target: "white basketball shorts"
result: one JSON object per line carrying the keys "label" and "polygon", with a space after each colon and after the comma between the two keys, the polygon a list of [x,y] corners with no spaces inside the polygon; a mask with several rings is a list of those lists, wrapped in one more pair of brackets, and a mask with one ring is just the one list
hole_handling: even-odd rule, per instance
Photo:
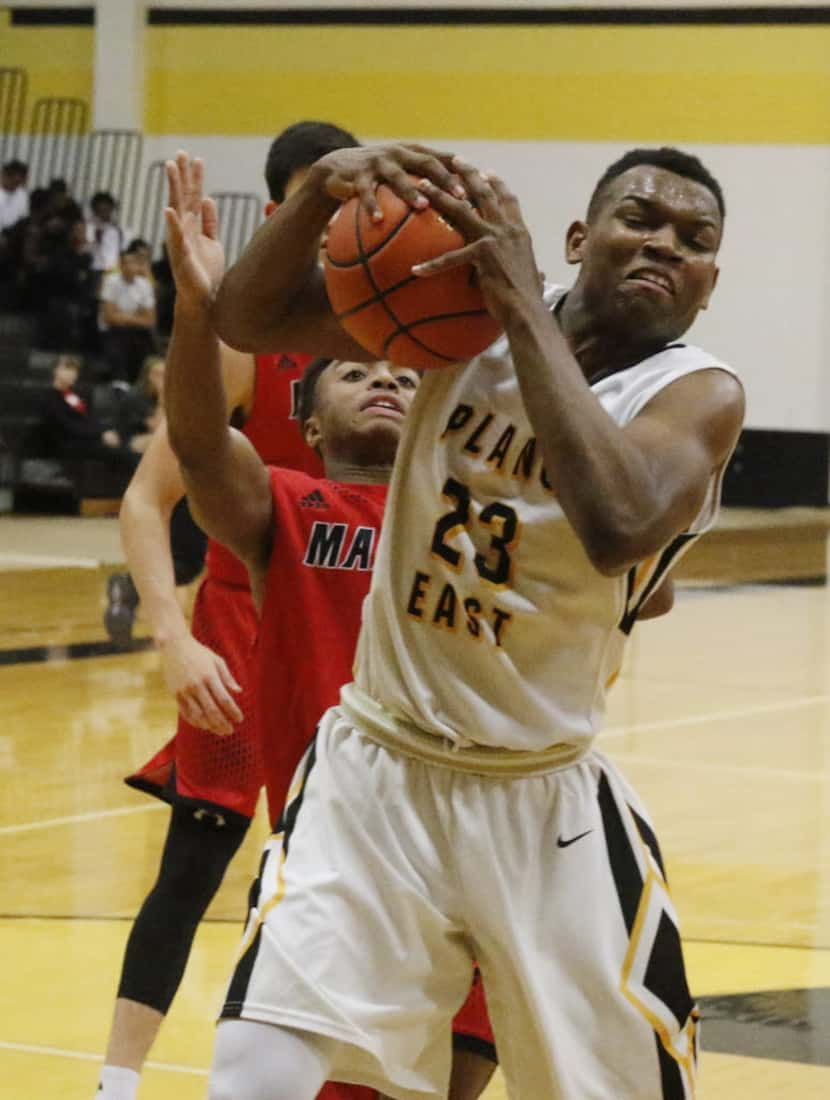
{"label": "white basketball shorts", "polygon": [[527,778],[486,778],[422,762],[382,747],[352,727],[335,708],[327,713],[299,770],[277,833],[268,842],[252,897],[249,920],[222,1015],[306,1030],[338,1040],[330,1079],[369,1085],[402,1100],[446,1097],[451,1055],[451,1021],[469,991],[473,958],[481,966],[500,1060],[511,1100],[693,1100],[698,1017],[687,987],[676,919],[654,833],[636,796],[608,761],[596,752],[564,769]]}

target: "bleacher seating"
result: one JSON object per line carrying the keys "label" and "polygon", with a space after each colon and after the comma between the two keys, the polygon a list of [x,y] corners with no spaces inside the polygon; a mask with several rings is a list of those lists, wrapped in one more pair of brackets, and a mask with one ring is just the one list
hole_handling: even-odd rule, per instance
{"label": "bleacher seating", "polygon": [[[96,509],[85,504],[89,501],[114,501],[121,497],[125,488],[125,473],[100,461],[57,459],[44,453],[39,441],[38,429],[40,408],[51,385],[51,373],[58,354],[28,349],[26,342],[25,317],[0,314],[0,489],[11,490],[12,506],[16,512],[40,512],[78,514]],[[108,385],[95,385],[90,390],[91,403],[105,428],[115,426],[117,419],[117,394]]]}

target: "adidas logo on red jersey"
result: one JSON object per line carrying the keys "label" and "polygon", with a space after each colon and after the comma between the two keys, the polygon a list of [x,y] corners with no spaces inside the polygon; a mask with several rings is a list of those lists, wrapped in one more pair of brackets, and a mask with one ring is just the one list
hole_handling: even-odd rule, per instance
{"label": "adidas logo on red jersey", "polygon": [[300,499],[300,503],[301,507],[324,509],[328,509],[329,505],[325,498],[320,490],[316,489]]}

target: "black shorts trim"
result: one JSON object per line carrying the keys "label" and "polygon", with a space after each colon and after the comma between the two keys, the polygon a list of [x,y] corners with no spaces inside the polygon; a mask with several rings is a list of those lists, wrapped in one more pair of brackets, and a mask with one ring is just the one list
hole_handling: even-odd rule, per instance
{"label": "black shorts trim", "polygon": [[181,795],[175,788],[175,763],[168,780],[162,787],[139,775],[129,776],[124,779],[125,784],[134,789],[150,795],[171,806],[180,806],[194,810],[194,816],[198,816],[200,811],[205,820],[212,819],[215,826],[220,827],[227,825],[247,828],[253,818],[208,799],[193,798]]}
{"label": "black shorts trim", "polygon": [[488,1060],[497,1066],[499,1061],[495,1045],[479,1036],[453,1031],[452,1036],[453,1050],[465,1051],[476,1054]]}
{"label": "black shorts trim", "polygon": [[[237,1019],[241,1017],[262,936],[262,923],[260,922],[251,942],[235,967],[224,1004],[219,1015],[219,1019]],[[307,783],[316,760],[316,744],[313,740],[304,759],[301,786],[296,796],[286,805],[274,831],[282,836],[281,846],[284,859],[288,854],[289,842],[302,804]],[[250,889],[248,910],[249,915],[259,901],[260,885],[267,860],[272,852],[265,850],[261,860],[258,875]]]}

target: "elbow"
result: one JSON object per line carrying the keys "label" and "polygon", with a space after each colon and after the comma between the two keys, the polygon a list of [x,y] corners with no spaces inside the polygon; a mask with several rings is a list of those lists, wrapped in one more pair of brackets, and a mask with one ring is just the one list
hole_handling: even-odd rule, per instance
{"label": "elbow", "polygon": [[642,532],[635,532],[625,525],[604,522],[595,525],[581,534],[581,540],[586,553],[592,565],[600,575],[611,577],[620,576],[655,550],[650,541],[643,538]]}
{"label": "elbow", "polygon": [[636,560],[626,553],[620,545],[604,540],[595,544],[584,544],[588,558],[597,572],[606,577],[613,577],[618,576],[626,572]]}
{"label": "elbow", "polygon": [[239,351],[253,354],[261,350],[258,339],[256,317],[247,313],[244,301],[234,290],[231,270],[222,282],[211,306],[211,323],[219,339],[229,346]]}

